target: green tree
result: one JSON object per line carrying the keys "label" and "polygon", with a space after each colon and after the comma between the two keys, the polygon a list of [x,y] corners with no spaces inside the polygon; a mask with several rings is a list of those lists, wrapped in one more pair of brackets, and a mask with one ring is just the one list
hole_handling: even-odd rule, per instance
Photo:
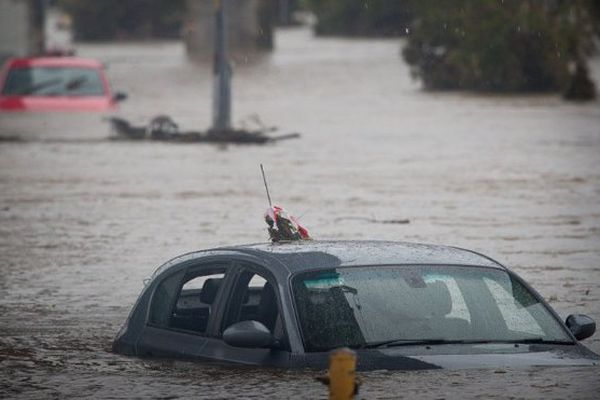
{"label": "green tree", "polygon": [[108,40],[116,38],[140,38],[155,37],[170,38],[179,36],[185,5],[184,0],[59,0],[58,5],[73,16],[76,36],[82,40]]}
{"label": "green tree", "polygon": [[320,35],[367,36],[396,36],[405,34],[408,25],[412,17],[410,5],[411,1],[405,0],[305,0],[304,7],[316,14],[317,20],[315,32]]}
{"label": "green tree", "polygon": [[422,0],[415,3],[415,16],[407,44],[403,52],[405,60],[411,65],[413,75],[421,79],[425,87],[431,89],[463,89],[483,91],[517,92],[522,91],[556,91],[565,90],[573,79],[574,71],[585,72],[585,57],[589,54],[594,23],[592,9],[593,1],[583,0],[462,0],[446,1]]}

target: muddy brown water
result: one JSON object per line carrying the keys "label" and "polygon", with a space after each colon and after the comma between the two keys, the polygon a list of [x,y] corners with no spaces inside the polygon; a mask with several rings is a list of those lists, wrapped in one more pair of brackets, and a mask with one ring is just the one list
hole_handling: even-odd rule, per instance
{"label": "muddy brown water", "polygon": [[[587,313],[600,322],[600,103],[568,104],[555,96],[487,96],[422,93],[400,58],[398,41],[315,39],[303,29],[278,32],[278,51],[262,60],[236,66],[234,114],[237,122],[255,113],[284,132],[302,132],[302,139],[261,147],[252,147],[113,142],[105,140],[109,128],[96,117],[67,134],[73,115],[43,115],[24,118],[26,143],[0,143],[0,398],[326,398],[326,390],[310,373],[203,365],[190,362],[128,358],[109,353],[112,338],[125,319],[145,280],[166,259],[187,251],[219,245],[261,241],[267,238],[262,216],[266,203],[258,164],[266,164],[274,199],[299,216],[316,238],[409,240],[461,246],[484,252],[513,268],[545,296],[563,318],[572,313]],[[137,122],[145,122],[155,114],[170,113],[183,128],[198,129],[210,124],[211,67],[188,64],[179,43],[80,45],[79,54],[107,61],[113,86],[131,95],[119,113]],[[416,372],[372,372],[363,374],[362,398],[599,398],[600,369],[579,367]],[[369,223],[356,218],[411,219],[407,225]],[[600,353],[600,334],[583,342]],[[591,66],[600,83],[599,61]]]}

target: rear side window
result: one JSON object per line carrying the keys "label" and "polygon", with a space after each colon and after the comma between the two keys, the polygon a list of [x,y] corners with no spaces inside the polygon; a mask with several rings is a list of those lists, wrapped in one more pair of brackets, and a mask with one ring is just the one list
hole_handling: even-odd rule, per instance
{"label": "rear side window", "polygon": [[221,290],[226,271],[226,267],[208,267],[199,269],[194,269],[187,272],[174,275],[164,280],[156,289],[152,302],[149,323],[157,327],[187,331],[196,334],[205,334],[210,320],[213,315],[217,297]]}
{"label": "rear side window", "polygon": [[62,67],[30,67],[28,68],[14,68],[9,71],[2,93],[7,96],[104,96],[105,92],[104,85],[98,70],[90,68]]}

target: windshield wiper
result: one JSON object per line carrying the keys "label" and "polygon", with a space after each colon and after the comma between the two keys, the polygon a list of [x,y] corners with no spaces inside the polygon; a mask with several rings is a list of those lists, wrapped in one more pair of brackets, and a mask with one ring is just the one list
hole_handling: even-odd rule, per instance
{"label": "windshield wiper", "polygon": [[363,349],[367,349],[387,347],[392,347],[418,345],[432,345],[455,344],[550,344],[569,345],[575,342],[559,340],[549,340],[541,338],[526,338],[528,339],[508,340],[457,340],[435,339],[400,339],[371,342],[356,346],[356,348]]}
{"label": "windshield wiper", "polygon": [[26,87],[24,89],[20,90],[18,94],[20,95],[24,95],[33,94],[45,88],[53,86],[62,82],[62,79],[58,78],[53,78],[55,79],[50,79],[46,81],[41,82],[37,84]]}
{"label": "windshield wiper", "polygon": [[357,348],[364,349],[376,348],[387,347],[406,346],[417,345],[428,345],[451,344],[460,344],[466,342],[462,340],[431,339],[396,339],[394,340],[386,340],[382,341],[370,342],[357,346]]}
{"label": "windshield wiper", "polygon": [[[58,78],[53,78],[25,88],[18,93],[22,95],[34,94],[42,90],[62,83],[64,79]],[[82,75],[71,79],[64,84],[65,91],[72,91],[80,88],[83,84],[87,83],[88,79],[86,76]]]}
{"label": "windshield wiper", "polygon": [[501,341],[497,341],[501,343],[528,344],[573,344],[575,343],[571,341],[559,340],[548,340],[543,338],[537,337],[535,338],[529,338],[513,340]]}
{"label": "windshield wiper", "polygon": [[87,77],[83,75],[81,75],[70,80],[65,84],[65,88],[69,91],[75,90],[79,88],[88,81]]}

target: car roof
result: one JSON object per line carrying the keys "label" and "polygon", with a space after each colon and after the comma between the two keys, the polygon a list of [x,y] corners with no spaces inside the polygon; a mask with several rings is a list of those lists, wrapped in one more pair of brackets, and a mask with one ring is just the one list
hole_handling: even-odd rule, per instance
{"label": "car roof", "polygon": [[14,58],[8,61],[8,66],[9,68],[40,67],[69,67],[98,68],[102,68],[103,64],[97,60],[89,58],[71,57],[23,57],[21,58]]}
{"label": "car roof", "polygon": [[286,267],[289,272],[293,273],[317,269],[330,268],[341,266],[378,265],[409,264],[448,265],[473,265],[485,267],[506,269],[501,264],[486,256],[473,251],[455,247],[417,243],[384,241],[325,241],[311,240],[280,243],[262,243],[218,248],[213,250],[226,250],[248,255]]}

